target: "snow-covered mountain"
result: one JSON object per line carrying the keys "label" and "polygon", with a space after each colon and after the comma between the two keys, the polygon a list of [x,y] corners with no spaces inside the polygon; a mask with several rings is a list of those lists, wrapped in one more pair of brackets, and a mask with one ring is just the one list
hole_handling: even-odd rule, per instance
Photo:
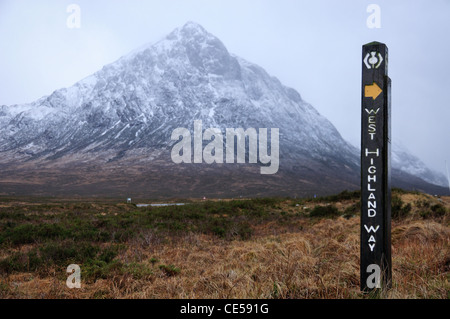
{"label": "snow-covered mountain", "polygon": [[447,187],[449,184],[445,175],[432,170],[425,165],[419,158],[411,153],[402,143],[394,141],[392,148],[393,148],[392,155],[392,166],[396,168],[405,173],[408,173],[418,177],[429,183],[445,187]]}
{"label": "snow-covered mountain", "polygon": [[[145,46],[125,56],[71,87],[58,90],[30,104],[0,107],[0,163],[3,167],[0,182],[7,193],[11,188],[11,179],[27,185],[65,185],[71,191],[76,186],[91,185],[90,192],[97,191],[92,187],[101,180],[108,189],[111,180],[117,180],[116,194],[129,193],[138,182],[144,194],[149,188],[154,195],[163,187],[165,194],[173,194],[177,186],[172,179],[173,175],[192,182],[191,194],[198,194],[193,184],[203,191],[207,188],[211,191],[211,178],[224,179],[217,187],[226,187],[227,182],[242,190],[255,185],[255,194],[286,193],[281,189],[297,194],[308,192],[329,192],[359,186],[359,151],[344,140],[332,124],[322,116],[293,89],[286,87],[260,67],[230,53],[220,40],[195,23],[188,23],[157,43]],[[174,143],[170,134],[178,127],[193,129],[194,120],[202,120],[204,128],[280,128],[280,175],[267,177],[265,186],[260,185],[261,178],[251,167],[235,165],[175,165],[170,158],[170,150]],[[403,164],[408,161],[408,167],[424,167],[419,161],[402,152],[393,162]],[[428,182],[437,182],[428,170],[420,173],[429,177]],[[151,184],[143,178],[151,170]],[[119,179],[125,174],[127,182]],[[69,181],[62,176],[70,176]]]}

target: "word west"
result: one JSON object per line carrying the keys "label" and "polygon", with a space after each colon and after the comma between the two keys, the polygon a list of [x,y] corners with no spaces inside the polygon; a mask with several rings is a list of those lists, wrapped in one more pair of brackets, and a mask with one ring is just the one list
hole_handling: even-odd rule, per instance
{"label": "word west", "polygon": [[81,287],[81,269],[78,265],[74,264],[70,264],[72,265],[69,265],[66,271],[66,272],[70,274],[66,281],[66,284],[69,289],[73,289],[75,288],[80,289]]}
{"label": "word west", "polygon": [[[226,139],[226,146],[225,159],[226,163],[231,164],[237,163],[242,164],[246,164],[247,139],[248,141],[248,158],[250,164],[258,164],[258,158],[260,163],[268,166],[261,166],[260,170],[261,174],[266,175],[276,174],[279,169],[279,128],[271,128],[270,151],[270,156],[268,153],[268,128],[262,128],[258,130],[251,128],[245,130],[241,128],[235,129],[227,128],[225,133]],[[201,119],[194,122],[194,131],[193,141],[189,130],[185,128],[177,128],[172,132],[171,140],[178,141],[172,148],[171,157],[173,162],[177,164],[185,163],[192,164],[192,141],[194,150],[193,163],[200,164],[204,162],[208,164],[218,163],[216,164],[224,164],[224,136],[221,130],[217,128],[210,128],[203,131]],[[208,145],[203,149],[203,141],[209,141]],[[235,148],[237,155],[235,159]]]}
{"label": "word west", "polygon": [[[375,218],[377,214],[377,200],[376,196],[377,188],[377,167],[375,161],[375,159],[380,157],[380,149],[370,150],[367,147],[365,150],[365,157],[370,159],[370,166],[368,167],[367,184],[367,189],[369,193],[367,210],[367,216],[370,218]],[[370,141],[374,141],[376,137],[377,133],[377,129],[376,116],[380,109],[375,110],[371,110],[365,109],[368,115],[368,126],[367,130],[370,137]],[[365,229],[370,236],[368,243],[371,252],[373,252],[376,245],[376,241],[375,236],[377,231],[378,231],[380,227],[378,224],[376,227],[364,225]]]}
{"label": "word west", "polygon": [[370,4],[367,8],[367,13],[371,13],[371,14],[367,19],[366,23],[368,28],[371,29],[380,29],[381,27],[381,9],[379,5],[375,4]]}
{"label": "word west", "polygon": [[81,9],[79,5],[75,4],[71,4],[67,6],[66,12],[71,14],[67,17],[66,24],[69,29],[79,28],[77,29],[81,28]]}

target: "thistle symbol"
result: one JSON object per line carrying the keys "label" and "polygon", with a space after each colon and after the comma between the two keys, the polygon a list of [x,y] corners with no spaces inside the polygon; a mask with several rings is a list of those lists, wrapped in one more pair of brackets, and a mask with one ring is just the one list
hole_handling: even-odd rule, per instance
{"label": "thistle symbol", "polygon": [[372,66],[372,68],[375,68],[375,66],[378,62],[378,58],[376,56],[376,52],[371,52],[371,57],[368,61]]}
{"label": "thistle symbol", "polygon": [[383,61],[383,59],[382,55],[378,52],[378,53],[374,51],[369,54],[368,52],[364,60],[364,62],[367,68],[370,69],[378,69]]}

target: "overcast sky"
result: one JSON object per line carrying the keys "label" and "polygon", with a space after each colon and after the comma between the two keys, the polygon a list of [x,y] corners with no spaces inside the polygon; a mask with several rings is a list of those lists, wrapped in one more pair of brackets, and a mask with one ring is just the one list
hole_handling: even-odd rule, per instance
{"label": "overcast sky", "polygon": [[[70,86],[145,43],[157,41],[173,30],[189,21],[198,22],[223,41],[229,51],[261,66],[285,84],[296,89],[301,95],[336,126],[346,140],[355,145],[360,144],[361,72],[361,45],[373,41],[385,42],[390,49],[389,74],[392,80],[393,139],[401,142],[433,169],[445,173],[445,160],[450,161],[450,22],[450,0],[419,1],[415,0],[377,1],[355,0],[300,1],[295,0],[70,0],[0,0],[0,106],[30,102],[61,88]],[[81,29],[68,29],[66,22],[68,17],[67,6],[73,3],[81,7]],[[377,4],[381,9],[381,29],[369,29],[366,22],[370,15],[366,8],[371,4]]]}

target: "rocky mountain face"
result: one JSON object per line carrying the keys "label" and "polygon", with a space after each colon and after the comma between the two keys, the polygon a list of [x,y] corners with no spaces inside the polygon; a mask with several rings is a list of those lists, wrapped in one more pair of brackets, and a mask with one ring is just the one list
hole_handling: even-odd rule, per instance
{"label": "rocky mountain face", "polygon": [[[303,99],[298,92],[285,86],[260,67],[230,53],[220,40],[195,23],[188,23],[157,43],[146,46],[129,54],[69,88],[61,89],[30,104],[0,107],[0,194],[107,196],[170,197],[229,196],[266,196],[271,195],[302,196],[359,188],[359,151],[344,140],[334,126]],[[279,128],[279,169],[276,175],[261,176],[258,164],[248,164],[250,153],[246,154],[247,164],[186,164],[175,164],[171,157],[171,149],[177,141],[170,137],[176,128],[186,128],[194,133],[194,121],[202,120],[203,129],[217,128],[225,132],[226,128],[269,128]],[[443,192],[442,188],[432,184],[440,181],[429,171],[421,171],[419,178],[404,171],[395,170],[394,185],[434,192]],[[403,153],[394,162],[400,169],[404,163],[425,167],[418,160]]]}

